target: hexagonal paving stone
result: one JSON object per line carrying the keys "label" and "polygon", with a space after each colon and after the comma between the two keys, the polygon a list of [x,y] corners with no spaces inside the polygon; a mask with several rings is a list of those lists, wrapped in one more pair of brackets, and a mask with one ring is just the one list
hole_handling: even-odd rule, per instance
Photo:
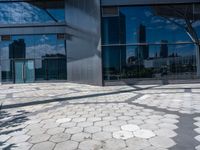
{"label": "hexagonal paving stone", "polygon": [[179,122],[178,120],[170,118],[165,118],[160,120],[165,123],[170,123],[175,124]]}
{"label": "hexagonal paving stone", "polygon": [[55,145],[53,142],[44,142],[36,144],[30,149],[33,150],[53,150],[53,149]]}
{"label": "hexagonal paving stone", "polygon": [[17,135],[19,136],[14,136],[9,139],[8,142],[9,143],[19,143],[27,141],[30,137],[31,136],[25,135]]}
{"label": "hexagonal paving stone", "polygon": [[143,129],[141,130],[136,130],[134,133],[134,134],[136,137],[146,139],[151,138],[155,136],[155,133],[151,132],[153,131]]}
{"label": "hexagonal paving stone", "polygon": [[100,150],[102,147],[102,143],[100,141],[92,140],[86,140],[80,143],[78,148],[81,150]]}
{"label": "hexagonal paving stone", "polygon": [[194,120],[199,121],[200,121],[200,117],[195,117]]}
{"label": "hexagonal paving stone", "polygon": [[113,133],[113,137],[117,139],[128,139],[134,137],[133,133],[128,131],[118,131]]}
{"label": "hexagonal paving stone", "polygon": [[61,119],[57,119],[56,122],[57,123],[65,123],[71,121],[71,118],[59,118]]}
{"label": "hexagonal paving stone", "polygon": [[41,128],[48,129],[58,127],[59,125],[60,124],[56,123],[52,122],[54,123],[49,123],[43,124],[45,125]]}
{"label": "hexagonal paving stone", "polygon": [[97,121],[101,121],[101,118],[99,117],[91,117],[86,119],[88,120],[86,121],[96,122]]}
{"label": "hexagonal paving stone", "polygon": [[121,129],[127,131],[135,131],[140,129],[139,126],[132,124],[129,124],[121,126]]}
{"label": "hexagonal paving stone", "polygon": [[196,140],[200,142],[200,135],[199,135],[195,137]]}
{"label": "hexagonal paving stone", "polygon": [[38,128],[34,128],[32,129],[28,132],[26,133],[29,135],[33,135],[42,134],[48,129]]}
{"label": "hexagonal paving stone", "polygon": [[86,121],[86,118],[83,118],[79,117],[81,118],[75,118],[71,120],[74,122],[81,122]]}
{"label": "hexagonal paving stone", "polygon": [[66,142],[62,142],[57,144],[56,145],[54,150],[76,150],[78,146],[78,142],[72,141],[64,141]]}
{"label": "hexagonal paving stone", "polygon": [[113,132],[116,131],[120,131],[120,127],[119,126],[109,125],[110,126],[105,126],[103,127],[103,131]]}
{"label": "hexagonal paving stone", "polygon": [[111,125],[119,126],[126,125],[128,123],[126,121],[122,120],[118,120],[114,121],[111,121]]}
{"label": "hexagonal paving stone", "polygon": [[161,128],[162,128],[174,130],[178,128],[178,126],[174,124],[168,123],[161,123],[157,125]]}
{"label": "hexagonal paving stone", "polygon": [[156,135],[160,136],[169,137],[175,137],[177,135],[176,132],[172,131],[174,130],[166,129],[160,129],[155,131]]}
{"label": "hexagonal paving stone", "polygon": [[65,131],[65,133],[73,134],[82,132],[83,130],[83,128],[81,127],[70,127],[72,128],[67,128]]}
{"label": "hexagonal paving stone", "polygon": [[106,150],[121,150],[126,147],[126,145],[124,141],[125,140],[115,139],[109,139],[108,141],[107,139],[103,145],[103,148],[101,149]]}
{"label": "hexagonal paving stone", "polygon": [[86,127],[94,125],[93,124],[93,122],[86,121],[84,122],[80,122],[76,125],[80,127]]}
{"label": "hexagonal paving stone", "polygon": [[126,144],[127,144],[129,150],[141,150],[145,148],[150,146],[150,142],[149,144],[148,140],[139,138],[133,138],[126,140]]}
{"label": "hexagonal paving stone", "polygon": [[200,145],[199,145],[195,147],[196,150],[200,150]]}
{"label": "hexagonal paving stone", "polygon": [[53,135],[64,132],[65,128],[59,127],[55,127],[57,128],[52,128],[47,130],[47,134],[52,135]]}
{"label": "hexagonal paving stone", "polygon": [[92,138],[95,140],[98,140],[103,141],[101,140],[111,139],[112,138],[112,134],[109,132],[96,132],[98,133],[94,133]]}
{"label": "hexagonal paving stone", "polygon": [[84,131],[89,133],[93,133],[100,132],[101,131],[101,127],[93,126],[88,127],[84,128]]}
{"label": "hexagonal paving stone", "polygon": [[196,132],[200,134],[200,128],[197,128],[193,130],[197,131]]}
{"label": "hexagonal paving stone", "polygon": [[80,142],[90,139],[91,139],[92,135],[88,133],[80,132],[82,133],[79,133],[72,135],[71,140],[75,141]]}
{"label": "hexagonal paving stone", "polygon": [[169,148],[174,146],[175,145],[177,144],[171,139],[166,137],[159,136],[155,136],[157,137],[152,138],[149,140],[152,145],[158,148]]}
{"label": "hexagonal paving stone", "polygon": [[5,142],[7,140],[12,136],[8,135],[2,134],[4,135],[0,135],[0,140],[1,142]]}
{"label": "hexagonal paving stone", "polygon": [[50,135],[46,134],[40,134],[32,136],[29,140],[29,142],[34,144],[37,143],[43,142],[47,141],[50,137]]}
{"label": "hexagonal paving stone", "polygon": [[93,124],[96,126],[105,126],[110,125],[109,121],[98,121]]}
{"label": "hexagonal paving stone", "polygon": [[58,142],[62,142],[66,141],[70,139],[71,135],[67,133],[58,133],[60,134],[53,135],[50,139],[50,141],[58,143]]}
{"label": "hexagonal paving stone", "polygon": [[24,143],[15,143],[13,147],[11,146],[10,150],[11,149],[12,150],[29,150],[32,146],[34,144],[31,144],[27,142],[22,142]]}
{"label": "hexagonal paving stone", "polygon": [[139,128],[150,130],[155,130],[159,129],[159,126],[155,124],[144,124],[139,126],[141,127]]}
{"label": "hexagonal paving stone", "polygon": [[60,127],[66,128],[75,127],[77,123],[73,122],[66,122],[68,123],[64,123],[60,124]]}
{"label": "hexagonal paving stone", "polygon": [[194,125],[197,125],[195,126],[200,127],[200,122],[195,122]]}

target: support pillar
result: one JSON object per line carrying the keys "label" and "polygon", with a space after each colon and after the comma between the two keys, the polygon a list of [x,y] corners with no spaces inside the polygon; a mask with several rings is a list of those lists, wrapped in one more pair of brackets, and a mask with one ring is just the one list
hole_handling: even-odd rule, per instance
{"label": "support pillar", "polygon": [[196,44],[196,58],[197,72],[197,77],[200,78],[200,45]]}

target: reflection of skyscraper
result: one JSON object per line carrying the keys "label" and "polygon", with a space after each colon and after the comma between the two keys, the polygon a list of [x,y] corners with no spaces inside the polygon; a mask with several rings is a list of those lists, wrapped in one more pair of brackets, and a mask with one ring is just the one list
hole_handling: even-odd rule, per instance
{"label": "reflection of skyscraper", "polygon": [[25,58],[26,56],[26,45],[24,41],[24,39],[20,39],[18,40],[14,40],[14,42],[9,45],[9,58],[12,59],[21,58]]}
{"label": "reflection of skyscraper", "polygon": [[[149,46],[147,45],[140,45],[142,46],[138,46],[138,48],[136,50],[136,57],[138,57],[138,59],[143,59],[141,60],[146,59],[149,57]],[[138,43],[146,43],[146,27],[144,25],[140,24],[138,31]]]}
{"label": "reflection of skyscraper", "polygon": [[167,40],[162,40],[161,43],[162,43],[160,49],[160,57],[163,58],[167,58],[168,56],[168,44],[167,46],[168,42]]}
{"label": "reflection of skyscraper", "polygon": [[[107,34],[102,36],[106,37],[104,39],[105,44],[106,43],[119,44],[126,44],[126,20],[125,15],[119,12],[115,15],[107,16],[103,18],[105,22],[107,22],[108,23],[104,24],[104,30],[106,30],[107,31],[103,34]],[[119,69],[124,69],[122,68],[126,66],[126,46],[122,46],[118,48],[116,47],[111,48],[110,47],[110,51],[112,51],[111,49],[115,49],[116,51],[115,53],[118,53],[120,58],[120,61],[119,58],[113,56],[109,57],[109,68],[115,68],[113,69],[117,72],[118,72],[122,71]],[[119,64],[115,61],[119,61],[120,63],[120,65],[117,65]],[[118,56],[117,54],[115,55]]]}

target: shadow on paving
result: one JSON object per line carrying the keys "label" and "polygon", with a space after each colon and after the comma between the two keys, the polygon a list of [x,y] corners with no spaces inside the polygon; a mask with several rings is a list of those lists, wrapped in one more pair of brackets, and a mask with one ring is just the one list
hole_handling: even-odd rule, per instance
{"label": "shadow on paving", "polygon": [[[27,114],[29,113],[25,111],[17,111],[15,115],[11,114],[4,110],[0,110],[0,135],[8,135],[12,133],[19,132],[23,130],[24,129],[19,126],[25,124],[23,123],[29,120],[26,115]],[[9,150],[13,148],[17,148],[16,143],[8,143],[5,141],[0,141],[0,149],[2,148],[4,150]],[[2,130],[7,129],[4,131]]]}
{"label": "shadow on paving", "polygon": [[89,98],[103,96],[111,95],[115,94],[126,93],[137,91],[146,90],[151,89],[156,87],[160,87],[162,85],[159,85],[157,86],[148,87],[144,88],[134,87],[135,89],[128,90],[118,91],[111,92],[105,93],[101,93],[86,95],[78,96],[70,97],[60,98],[54,99],[44,100],[36,101],[21,103],[14,104],[4,105],[3,104],[2,109],[6,109],[15,108],[29,106],[43,104],[55,102],[59,102],[73,100],[87,98]]}

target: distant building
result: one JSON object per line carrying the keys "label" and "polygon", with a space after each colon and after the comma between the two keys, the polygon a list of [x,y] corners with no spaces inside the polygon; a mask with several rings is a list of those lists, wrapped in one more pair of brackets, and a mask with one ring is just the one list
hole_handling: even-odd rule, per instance
{"label": "distant building", "polygon": [[162,40],[161,43],[162,43],[160,47],[160,57],[163,58],[167,58],[168,56],[168,44],[167,46],[168,42],[167,40]]}

